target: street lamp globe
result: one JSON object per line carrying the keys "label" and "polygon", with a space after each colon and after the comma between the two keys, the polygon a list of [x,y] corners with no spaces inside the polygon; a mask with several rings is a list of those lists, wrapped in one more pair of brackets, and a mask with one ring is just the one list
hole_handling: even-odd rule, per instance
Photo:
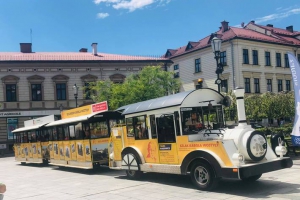
{"label": "street lamp globe", "polygon": [[215,36],[211,41],[211,43],[212,49],[215,54],[219,52],[220,52],[221,47],[222,39],[218,38]]}
{"label": "street lamp globe", "polygon": [[75,84],[74,83],[73,89],[74,95],[77,95],[78,93],[78,86]]}

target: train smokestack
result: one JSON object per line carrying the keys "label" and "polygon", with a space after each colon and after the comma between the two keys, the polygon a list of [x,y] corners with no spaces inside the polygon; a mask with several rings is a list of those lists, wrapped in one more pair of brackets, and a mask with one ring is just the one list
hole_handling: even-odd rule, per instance
{"label": "train smokestack", "polygon": [[240,87],[237,87],[234,91],[236,98],[237,105],[238,117],[238,121],[239,125],[247,125],[245,110],[244,98],[244,94],[245,92],[244,88]]}

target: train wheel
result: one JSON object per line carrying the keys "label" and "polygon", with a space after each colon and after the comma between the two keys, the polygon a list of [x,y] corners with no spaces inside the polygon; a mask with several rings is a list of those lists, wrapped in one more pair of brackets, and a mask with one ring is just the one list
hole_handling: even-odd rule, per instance
{"label": "train wheel", "polygon": [[253,182],[259,179],[262,175],[263,174],[258,174],[260,175],[256,175],[245,178],[242,178],[242,181],[247,182]]}
{"label": "train wheel", "polygon": [[132,153],[128,153],[123,156],[122,166],[124,169],[128,169],[126,171],[127,178],[135,180],[140,179],[143,173],[142,171],[141,173],[139,166],[140,162],[136,155]]}
{"label": "train wheel", "polygon": [[195,162],[197,163],[194,163],[191,169],[191,173],[190,173],[192,181],[198,189],[203,190],[208,190],[206,191],[212,190],[217,187],[219,180],[216,178],[214,173],[212,169],[208,164],[200,162]]}

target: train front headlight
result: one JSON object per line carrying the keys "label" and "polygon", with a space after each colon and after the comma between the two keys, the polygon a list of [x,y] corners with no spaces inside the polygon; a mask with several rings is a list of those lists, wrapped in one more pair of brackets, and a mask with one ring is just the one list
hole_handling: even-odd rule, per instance
{"label": "train front headlight", "polygon": [[287,150],[285,146],[277,146],[275,149],[276,154],[280,156],[281,159],[287,152]]}
{"label": "train front headlight", "polygon": [[239,153],[234,153],[232,157],[232,159],[235,165],[239,166],[240,165],[244,164],[244,161],[245,159],[243,155]]}

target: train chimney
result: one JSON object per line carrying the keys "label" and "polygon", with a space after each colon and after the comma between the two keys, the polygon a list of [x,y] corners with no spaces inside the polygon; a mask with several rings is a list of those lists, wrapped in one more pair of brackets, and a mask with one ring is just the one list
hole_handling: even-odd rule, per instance
{"label": "train chimney", "polygon": [[244,98],[244,94],[245,92],[244,88],[240,87],[237,87],[234,91],[236,98],[237,105],[238,117],[239,126],[242,125],[247,125],[245,110]]}

